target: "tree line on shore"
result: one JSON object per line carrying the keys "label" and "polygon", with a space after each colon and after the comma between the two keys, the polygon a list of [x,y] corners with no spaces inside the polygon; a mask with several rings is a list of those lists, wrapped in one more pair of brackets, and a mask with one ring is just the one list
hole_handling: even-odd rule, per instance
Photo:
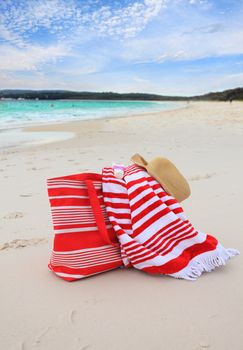
{"label": "tree line on shore", "polygon": [[220,92],[211,92],[207,94],[189,97],[185,96],[167,96],[155,94],[143,93],[125,93],[103,92],[86,92],[58,90],[16,90],[10,89],[0,90],[0,99],[27,99],[50,100],[60,100],[64,99],[75,100],[128,100],[153,101],[191,101],[195,100],[202,101],[228,101],[239,100],[243,101],[243,88],[237,88],[233,89],[227,90]]}

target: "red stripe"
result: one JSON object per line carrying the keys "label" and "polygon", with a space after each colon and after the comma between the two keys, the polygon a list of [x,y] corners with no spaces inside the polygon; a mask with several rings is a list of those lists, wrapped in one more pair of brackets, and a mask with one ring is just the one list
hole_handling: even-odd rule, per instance
{"label": "red stripe", "polygon": [[163,252],[161,255],[163,256],[169,253],[181,242],[185,240],[190,239],[198,235],[198,233],[196,232],[188,236],[187,234],[181,236],[185,236],[177,240],[176,241],[168,250]]}
{"label": "red stripe", "polygon": [[133,245],[138,243],[134,243],[134,240],[132,240],[130,241],[122,244],[122,246],[123,248],[128,247],[132,245]]}
{"label": "red stripe", "polygon": [[[172,242],[178,238],[183,235],[188,235],[195,229],[192,227],[189,226],[191,225],[186,225],[186,226],[167,236],[160,242],[159,246],[155,248],[158,253],[160,253],[164,251]],[[166,241],[169,241],[164,245],[166,246],[163,246]],[[178,236],[177,236],[180,232],[182,234]],[[161,247],[163,248],[160,248]]]}
{"label": "red stripe", "polygon": [[195,244],[192,246],[185,249],[180,256],[176,257],[176,258],[169,261],[163,265],[161,266],[155,267],[157,266],[143,268],[144,271],[153,274],[172,274],[177,272],[181,270],[187,266],[189,264],[190,260],[199,255],[206,252],[211,251],[216,249],[218,243],[217,239],[212,236],[208,235],[207,235],[206,239],[204,242]]}
{"label": "red stripe", "polygon": [[[162,238],[175,230],[176,230],[184,224],[185,223],[178,219],[174,221],[165,226],[153,235],[153,236],[143,243],[147,248],[151,248],[156,245],[157,242]],[[176,224],[174,223],[178,222],[178,224],[169,229],[168,228],[174,224]],[[156,236],[157,238],[152,243],[148,244],[148,243],[152,241]]]}
{"label": "red stripe", "polygon": [[115,198],[124,199],[128,199],[128,197],[127,193],[115,193],[103,192],[103,196],[107,198],[112,198],[110,199]]}
{"label": "red stripe", "polygon": [[[137,200],[134,204],[130,204],[131,210],[131,211],[135,211],[137,209],[143,204],[147,201],[153,198],[154,198],[154,192],[153,194],[152,192],[147,194],[139,200]],[[129,195],[129,199],[130,201],[130,197]]]}
{"label": "red stripe", "polygon": [[137,236],[154,223],[158,220],[162,218],[165,215],[171,212],[169,208],[166,207],[166,208],[157,213],[150,218],[144,223],[141,226],[134,230],[134,232],[133,237]]}
{"label": "red stripe", "polygon": [[[110,201],[105,200],[106,206],[106,208],[109,207],[117,209],[130,209],[130,207],[128,203],[114,203]],[[108,208],[107,211],[108,213]]]}
{"label": "red stripe", "polygon": [[[48,266],[52,271],[57,272],[69,274],[83,275],[88,277],[89,276],[93,274],[95,274],[103,272],[120,267],[123,263],[122,264],[122,260],[114,262],[109,262],[109,263],[86,268],[71,268],[64,266],[54,266],[50,263]],[[67,281],[74,281],[79,279],[80,278],[69,277],[65,277],[57,276],[62,278]]]}
{"label": "red stripe", "polygon": [[122,187],[126,188],[126,186],[122,181],[121,183],[121,179],[120,181],[113,179],[115,180],[110,179],[110,175],[108,180],[105,180],[105,176],[104,175],[103,182],[104,183],[110,183],[122,186]]}
{"label": "red stripe", "polygon": [[157,208],[161,205],[161,202],[158,200],[154,200],[156,201],[152,203],[136,215],[137,216],[132,217],[132,223],[134,224],[136,223],[143,218],[153,210]]}
{"label": "red stripe", "polygon": [[141,195],[143,192],[149,190],[150,192],[148,193],[152,193],[154,197],[154,194],[151,189],[148,185],[142,185],[144,186],[140,186],[140,187],[128,192],[128,196],[130,200],[135,200],[136,197]]}
{"label": "red stripe", "polygon": [[155,258],[155,257],[159,254],[155,253],[148,257],[149,256],[146,257],[148,254],[148,253],[145,255],[144,253],[145,258],[144,256],[144,258],[138,259],[134,259],[129,257],[129,258],[133,264],[139,264],[145,261]]}
{"label": "red stripe", "polygon": [[120,219],[127,219],[131,220],[131,216],[130,213],[118,213],[109,211],[109,215],[111,215],[115,218],[119,220]]}

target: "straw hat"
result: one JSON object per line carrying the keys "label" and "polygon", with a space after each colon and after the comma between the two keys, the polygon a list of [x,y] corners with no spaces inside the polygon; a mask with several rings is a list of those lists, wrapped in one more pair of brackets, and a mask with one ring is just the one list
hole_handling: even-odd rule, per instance
{"label": "straw hat", "polygon": [[134,163],[146,169],[149,174],[153,177],[160,183],[167,193],[173,196],[179,202],[181,202],[190,196],[191,191],[188,182],[171,161],[165,158],[161,157],[157,157],[148,162],[139,154],[136,154],[131,157],[131,159]]}

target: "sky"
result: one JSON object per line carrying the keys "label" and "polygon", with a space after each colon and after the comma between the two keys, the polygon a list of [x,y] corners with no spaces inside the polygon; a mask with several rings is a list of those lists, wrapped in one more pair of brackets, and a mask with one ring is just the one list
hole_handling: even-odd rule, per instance
{"label": "sky", "polygon": [[0,0],[0,89],[53,89],[89,91],[140,92],[168,95],[179,95],[190,96],[243,86],[243,0],[237,0],[88,0]]}

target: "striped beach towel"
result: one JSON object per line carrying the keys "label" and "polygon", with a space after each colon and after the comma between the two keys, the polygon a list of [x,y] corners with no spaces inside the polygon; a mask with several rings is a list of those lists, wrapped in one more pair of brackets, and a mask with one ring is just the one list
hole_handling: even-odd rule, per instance
{"label": "striped beach towel", "polygon": [[126,167],[123,179],[116,178],[111,167],[103,168],[102,177],[104,201],[109,219],[116,233],[119,240],[122,259],[125,267],[133,267],[151,274],[161,274],[189,280],[197,279],[205,271],[210,271],[219,266],[224,265],[229,258],[239,254],[236,249],[225,249],[216,238],[195,229],[186,217],[181,206],[174,197],[170,196],[156,180],[140,167],[136,165]]}

